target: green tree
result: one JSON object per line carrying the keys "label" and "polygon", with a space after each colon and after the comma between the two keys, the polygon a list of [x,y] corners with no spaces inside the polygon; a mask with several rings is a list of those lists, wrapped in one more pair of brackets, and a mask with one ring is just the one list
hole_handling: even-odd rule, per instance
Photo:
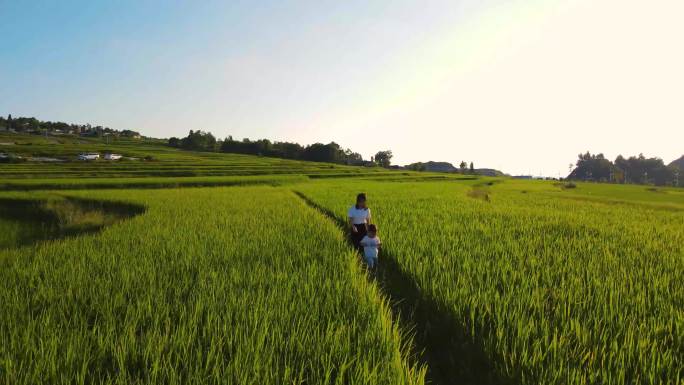
{"label": "green tree", "polygon": [[636,157],[632,156],[626,159],[620,155],[615,160],[615,166],[623,176],[625,183],[651,184],[662,185],[671,184],[674,179],[674,168],[666,166],[662,159],[656,157],[652,158],[647,158],[642,154]]}
{"label": "green tree", "polygon": [[344,159],[344,152],[337,143],[333,142],[327,144],[315,143],[306,147],[303,153],[303,159],[312,161],[338,163]]}
{"label": "green tree", "polygon": [[605,158],[603,154],[591,154],[588,152],[584,154],[579,154],[576,166],[571,172],[567,179],[589,180],[603,182],[628,183],[664,185],[673,183],[674,177],[674,168],[666,166],[661,158],[647,158],[642,154],[626,158],[620,155],[612,162]]}
{"label": "green tree", "polygon": [[199,130],[196,131],[190,130],[188,136],[180,140],[180,147],[188,150],[201,151],[214,151],[216,144],[216,139],[210,132],[206,132]]}
{"label": "green tree", "polygon": [[611,181],[616,170],[612,162],[606,159],[603,154],[591,154],[587,152],[584,154],[579,154],[575,169],[571,173],[568,178],[573,179],[587,180],[607,182]]}
{"label": "green tree", "polygon": [[231,135],[224,140],[220,142],[220,152],[248,154],[275,157],[290,159],[299,159],[320,162],[341,163],[346,164],[359,165],[363,164],[363,159],[361,155],[348,149],[342,149],[337,143],[333,142],[327,144],[317,143],[304,147],[297,143],[285,142],[272,142],[268,139],[264,139],[253,141],[246,137],[241,141],[235,141]]}
{"label": "green tree", "polygon": [[390,150],[386,150],[384,151],[380,151],[375,154],[374,159],[375,163],[382,167],[387,168],[389,168],[391,164],[391,160],[393,156],[392,151]]}
{"label": "green tree", "polygon": [[345,162],[343,163],[350,165],[362,165],[363,163],[363,158],[361,154],[354,152],[350,149],[346,149],[344,152],[344,158]]}
{"label": "green tree", "polygon": [[467,169],[468,166],[466,162],[464,161],[462,161],[459,166],[460,170],[461,173],[465,173]]}

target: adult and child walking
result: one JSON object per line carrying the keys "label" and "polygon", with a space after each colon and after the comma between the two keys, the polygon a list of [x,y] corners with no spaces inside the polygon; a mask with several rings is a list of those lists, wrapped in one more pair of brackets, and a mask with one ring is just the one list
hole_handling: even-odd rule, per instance
{"label": "adult and child walking", "polygon": [[380,239],[377,235],[377,226],[371,222],[371,211],[368,207],[365,193],[359,193],[356,198],[356,204],[348,209],[348,217],[351,233],[351,240],[355,248],[363,253],[364,259],[369,268],[373,269],[377,266],[378,260],[378,251],[382,244]]}

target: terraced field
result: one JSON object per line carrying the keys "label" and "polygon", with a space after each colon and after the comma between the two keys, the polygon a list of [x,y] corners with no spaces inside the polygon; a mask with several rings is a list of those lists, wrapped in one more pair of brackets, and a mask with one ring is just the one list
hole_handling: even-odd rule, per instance
{"label": "terraced field", "polygon": [[[549,182],[388,171],[225,154],[187,153],[155,144],[127,144],[113,150],[133,157],[153,156],[150,161],[0,164],[0,379],[0,383],[222,384],[684,384],[684,190],[678,189],[589,184],[569,188]],[[357,192],[366,191],[383,243],[379,270],[370,274],[344,238],[345,213]],[[103,150],[100,144],[36,144],[11,146],[56,146],[61,153]],[[172,172],[193,172],[192,176],[173,176]]]}
{"label": "terraced field", "polygon": [[[0,169],[0,179],[51,178],[177,177],[240,176],[269,175],[290,175],[294,174],[315,177],[331,177],[373,175],[388,175],[388,171],[378,168],[364,168],[324,163],[309,162],[235,154],[183,151],[169,147],[162,142],[157,140],[111,139],[111,143],[107,143],[107,139],[59,137],[48,140],[37,136],[21,135],[12,135],[0,133],[0,153],[7,153],[27,158],[46,158],[58,161],[24,162],[4,164]],[[114,153],[123,155],[125,159],[117,161],[77,161],[78,154],[85,152]]]}

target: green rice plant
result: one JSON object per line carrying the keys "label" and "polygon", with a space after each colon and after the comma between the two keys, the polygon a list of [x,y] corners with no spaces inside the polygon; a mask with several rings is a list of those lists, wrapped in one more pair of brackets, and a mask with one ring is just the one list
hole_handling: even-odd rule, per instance
{"label": "green rice plant", "polygon": [[[213,384],[423,384],[424,368],[407,363],[408,341],[393,321],[387,302],[362,273],[359,263],[334,224],[307,206],[288,189],[268,187],[235,187],[195,189],[72,191],[65,195],[70,198],[145,205],[145,213],[105,228],[101,232],[0,251],[0,382],[7,384]],[[4,193],[0,195],[44,199],[48,193]]]}
{"label": "green rice plant", "polygon": [[404,284],[418,287],[423,297],[417,301],[418,312],[427,313],[417,317],[416,340],[424,343],[431,379],[448,382],[456,377],[471,383],[575,384],[684,384],[684,240],[684,201],[678,189],[656,194],[638,186],[578,185],[575,189],[561,190],[547,182],[507,181],[488,187],[488,199],[473,199],[471,183],[390,183],[347,181],[343,183],[310,183],[296,187],[311,200],[343,219],[357,192],[366,191],[385,249],[379,265],[395,263],[406,276]]}

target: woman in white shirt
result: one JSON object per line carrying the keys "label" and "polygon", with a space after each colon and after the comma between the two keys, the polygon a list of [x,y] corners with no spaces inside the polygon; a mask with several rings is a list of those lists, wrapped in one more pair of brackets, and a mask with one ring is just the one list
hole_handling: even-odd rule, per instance
{"label": "woman in white shirt", "polygon": [[348,219],[351,230],[351,238],[354,248],[361,249],[360,241],[363,239],[367,232],[367,227],[371,222],[371,214],[369,209],[366,204],[366,197],[365,193],[359,193],[356,200],[356,204],[348,210]]}

